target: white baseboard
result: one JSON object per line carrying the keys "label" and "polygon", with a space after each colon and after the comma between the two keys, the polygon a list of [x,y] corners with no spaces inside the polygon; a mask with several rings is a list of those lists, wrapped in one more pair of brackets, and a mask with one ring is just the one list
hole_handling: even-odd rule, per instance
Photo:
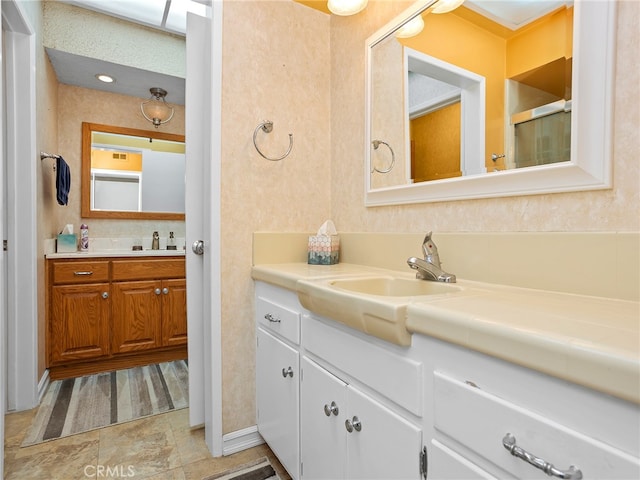
{"label": "white baseboard", "polygon": [[258,432],[257,426],[253,426],[223,435],[223,456],[229,455],[263,444],[264,441]]}
{"label": "white baseboard", "polygon": [[49,370],[45,368],[45,371],[38,384],[38,403],[40,403],[50,383]]}

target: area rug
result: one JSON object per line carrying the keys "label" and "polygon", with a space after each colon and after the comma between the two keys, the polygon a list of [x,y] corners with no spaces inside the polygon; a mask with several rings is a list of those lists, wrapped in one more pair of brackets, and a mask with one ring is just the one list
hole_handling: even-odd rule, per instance
{"label": "area rug", "polygon": [[257,460],[215,475],[205,477],[201,480],[280,480],[280,477],[276,473],[269,461],[265,456]]}
{"label": "area rug", "polygon": [[153,415],[186,408],[188,404],[188,367],[185,360],[175,361],[80,377],[53,381],[49,386],[31,426],[22,444],[23,447]]}

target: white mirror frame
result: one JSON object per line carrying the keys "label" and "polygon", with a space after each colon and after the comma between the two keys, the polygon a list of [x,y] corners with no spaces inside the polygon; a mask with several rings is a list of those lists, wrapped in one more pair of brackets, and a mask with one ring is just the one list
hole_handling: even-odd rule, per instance
{"label": "white mirror frame", "polygon": [[366,40],[365,131],[365,206],[377,206],[459,200],[605,189],[612,187],[612,131],[615,43],[616,1],[574,0],[574,27],[572,88],[573,94],[571,128],[571,160],[567,162],[424,182],[372,189],[370,172],[371,136],[371,51],[373,46],[389,35],[404,22],[420,13],[431,4],[432,0],[420,0]]}

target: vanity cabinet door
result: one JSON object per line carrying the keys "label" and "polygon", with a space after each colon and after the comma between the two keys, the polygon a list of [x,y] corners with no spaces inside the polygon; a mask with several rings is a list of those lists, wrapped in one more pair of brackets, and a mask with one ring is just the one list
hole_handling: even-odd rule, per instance
{"label": "vanity cabinet door", "polygon": [[186,300],[186,279],[162,280],[162,342],[163,346],[185,345],[187,342],[187,323]]}
{"label": "vanity cabinet door", "polygon": [[302,361],[301,402],[301,454],[303,479],[395,479],[410,479],[417,480],[421,478],[419,457],[423,435],[420,429],[355,387],[346,383],[321,366],[304,357]]}
{"label": "vanity cabinet door", "polygon": [[262,328],[258,328],[257,339],[256,370],[256,383],[258,430],[264,439],[293,479],[299,479],[299,361],[298,352],[280,340],[266,332]]}
{"label": "vanity cabinet door", "polygon": [[347,432],[347,466],[346,479],[410,479],[417,480],[421,478],[419,457],[422,443],[422,434],[420,429],[377,401],[355,388],[348,386],[348,411],[346,417],[354,424],[359,421],[360,430],[354,428],[352,432]]}
{"label": "vanity cabinet door", "polygon": [[55,365],[75,360],[92,359],[109,355],[109,312],[110,308],[109,283],[94,284],[53,286],[51,290],[51,302],[50,339],[49,343],[51,364]]}
{"label": "vanity cabinet door", "polygon": [[161,347],[161,331],[162,283],[158,281],[138,281],[136,282],[116,282],[112,284],[113,297],[112,302],[112,354],[133,352]]}
{"label": "vanity cabinet door", "polygon": [[301,396],[301,447],[302,479],[307,480],[339,479],[344,478],[347,446],[347,437],[345,427],[345,413],[347,409],[347,395],[346,384],[341,380],[314,362],[303,356],[302,363]]}

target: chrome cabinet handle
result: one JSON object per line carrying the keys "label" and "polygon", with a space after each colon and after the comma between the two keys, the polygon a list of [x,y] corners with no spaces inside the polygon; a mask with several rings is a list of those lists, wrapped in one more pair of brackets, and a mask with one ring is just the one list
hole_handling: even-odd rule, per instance
{"label": "chrome cabinet handle", "polygon": [[156,288],[154,292],[156,295],[160,295],[161,291],[160,288]]}
{"label": "chrome cabinet handle", "polygon": [[324,412],[326,416],[330,417],[331,415],[332,414],[336,416],[339,414],[339,408],[335,402],[336,401],[332,401],[330,405],[326,404],[324,406]]}
{"label": "chrome cabinet handle", "polygon": [[360,432],[362,428],[362,425],[360,421],[357,416],[353,416],[353,417],[350,421],[348,418],[345,422],[345,426],[346,430],[350,433],[354,431]]}
{"label": "chrome cabinet handle", "polygon": [[502,441],[503,445],[512,455],[525,461],[531,465],[541,470],[547,475],[556,477],[562,479],[579,480],[583,478],[581,470],[577,469],[575,466],[571,465],[568,470],[561,470],[556,468],[555,466],[541,458],[537,457],[516,445],[516,437],[507,432]]}
{"label": "chrome cabinet handle", "polygon": [[285,379],[288,375],[289,376],[292,378],[293,378],[293,371],[292,367],[288,367],[287,369],[283,368],[282,370],[282,374]]}
{"label": "chrome cabinet handle", "polygon": [[165,288],[162,289],[162,293],[166,295],[169,293],[169,289],[165,287]]}
{"label": "chrome cabinet handle", "polygon": [[101,296],[102,296],[103,299],[108,299],[109,297],[109,293],[105,291],[106,292],[103,292]]}
{"label": "chrome cabinet handle", "polygon": [[274,317],[271,313],[268,313],[264,315],[264,318],[270,322],[275,323],[280,323],[281,321],[278,317]]}
{"label": "chrome cabinet handle", "polygon": [[75,271],[74,274],[76,276],[89,276],[93,274],[93,271]]}

